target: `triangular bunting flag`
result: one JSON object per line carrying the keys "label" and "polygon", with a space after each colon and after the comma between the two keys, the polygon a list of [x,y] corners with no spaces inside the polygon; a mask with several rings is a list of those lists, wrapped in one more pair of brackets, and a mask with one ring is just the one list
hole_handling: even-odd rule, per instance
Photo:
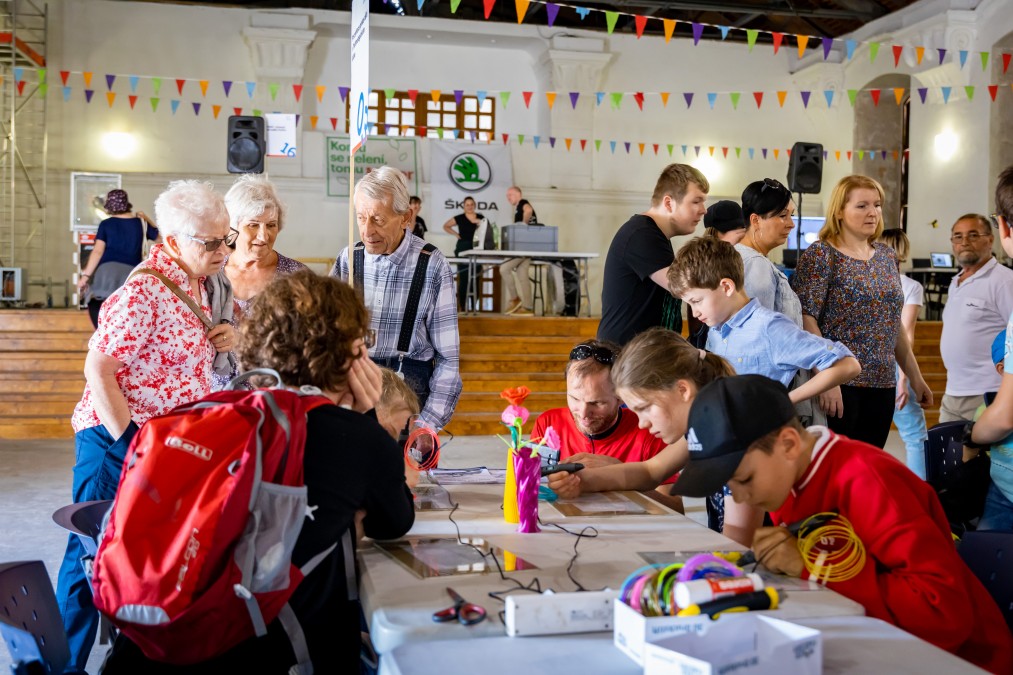
{"label": "triangular bunting flag", "polygon": [[574,7],[576,13],[580,16],[582,20],[586,19],[590,11],[590,9],[582,7]]}
{"label": "triangular bunting flag", "polygon": [[232,81],[222,81],[223,88],[226,98],[229,97],[232,85]]}
{"label": "triangular bunting flag", "polygon": [[507,91],[501,91],[500,96],[501,104],[504,109],[507,107],[507,103],[510,97],[511,92]]}
{"label": "triangular bunting flag", "polygon": [[895,67],[899,66],[899,61],[903,51],[903,45],[893,45],[892,50],[894,57],[895,63]]}
{"label": "triangular bunting flag", "polygon": [[822,41],[823,55],[823,60],[826,61],[827,60],[832,49],[834,39],[829,37],[823,37],[821,43]]}
{"label": "triangular bunting flag", "polygon": [[611,153],[614,154],[615,152],[616,145],[616,141],[612,140],[614,141],[610,141],[610,143]]}
{"label": "triangular bunting flag", "polygon": [[[303,84],[293,84],[292,87],[295,100],[299,103],[303,89]],[[206,84],[201,86],[206,89]]]}
{"label": "triangular bunting flag", "polygon": [[832,104],[834,96],[834,90],[824,90],[824,94],[827,104],[828,108],[832,107]]}
{"label": "triangular bunting flag", "polygon": [[596,152],[600,152],[601,142],[601,140],[596,139],[594,140],[596,151]]}
{"label": "triangular bunting flag", "polygon": [[[107,90],[112,90],[116,77],[116,75],[106,74],[105,78],[107,85]],[[21,79],[18,77],[16,72],[16,81]],[[14,70],[20,70],[19,68]]]}
{"label": "triangular bunting flag", "polygon": [[[256,88],[256,82],[247,81],[245,84],[249,99],[252,99]],[[346,89],[346,94],[347,96],[347,87]],[[344,97],[342,100],[344,101]]]}
{"label": "triangular bunting flag", "polygon": [[157,97],[160,95],[160,90],[162,82],[162,79],[158,77],[153,77],[151,80],[153,94]]}
{"label": "triangular bunting flag", "polygon": [[21,80],[16,83],[17,90],[19,96],[22,96],[25,88],[26,82],[25,80]]}
{"label": "triangular bunting flag", "polygon": [[652,144],[655,156],[656,154],[657,156],[659,148],[659,144],[656,143]]}
{"label": "triangular bunting flag", "polygon": [[517,16],[517,21],[519,24],[523,22],[524,17],[528,9],[529,3],[530,5],[530,0],[515,0],[515,5]]}
{"label": "triangular bunting flag", "polygon": [[722,149],[723,157],[727,159],[728,151],[728,147],[724,146],[722,146]]}
{"label": "triangular bunting flag", "polygon": [[504,146],[508,143],[509,134],[505,133],[502,133],[504,134],[501,134]]}
{"label": "triangular bunting flag", "polygon": [[998,85],[988,85],[988,90],[992,101],[995,101],[998,89]]}
{"label": "triangular bunting flag", "polygon": [[847,157],[848,161],[851,161],[852,157],[852,151],[848,150],[846,154],[847,154]]}
{"label": "triangular bunting flag", "polygon": [[197,102],[192,102],[192,105],[194,110],[195,116],[199,114],[201,106],[201,103]]}
{"label": "triangular bunting flag", "polygon": [[157,109],[160,99],[156,97],[152,97],[151,99],[150,97],[150,102],[152,109],[153,112],[157,112]]}
{"label": "triangular bunting flag", "polygon": [[983,51],[980,54],[983,73],[987,68],[989,57],[989,52]]}
{"label": "triangular bunting flag", "polygon": [[529,108],[533,92],[529,91],[522,91],[522,95],[526,108]]}
{"label": "triangular bunting flag", "polygon": [[851,106],[853,107],[855,106],[858,90],[850,89],[847,91]]}
{"label": "triangular bunting flag", "polygon": [[643,92],[634,92],[634,98],[636,103],[641,111],[643,110],[644,96]]}
{"label": "triangular bunting flag", "polygon": [[710,108],[713,109],[715,105],[716,101],[717,95],[716,93],[707,93],[707,97]]}
{"label": "triangular bunting flag", "polygon": [[663,19],[663,26],[665,39],[666,43],[670,41],[675,29],[676,24],[676,20],[670,19]]}
{"label": "triangular bunting flag", "polygon": [[556,92],[546,92],[546,100],[551,111],[554,107],[554,103],[556,99]]}
{"label": "triangular bunting flag", "polygon": [[723,40],[725,40],[729,34],[730,28],[729,26],[720,26],[718,27],[721,33],[722,39]]}
{"label": "triangular bunting flag", "polygon": [[766,148],[762,148],[761,151],[763,158],[766,159],[767,157],[768,149]]}
{"label": "triangular bunting flag", "polygon": [[683,95],[686,102],[687,108],[690,108],[694,97],[694,93],[690,92],[685,92]]}
{"label": "triangular bunting flag", "polygon": [[171,100],[170,104],[171,106],[171,111],[173,115],[175,115],[177,111],[180,104],[180,100]]}
{"label": "triangular bunting flag", "polygon": [[584,151],[586,148],[586,139],[580,139],[581,150]]}
{"label": "triangular bunting flag", "polygon": [[810,99],[811,91],[801,91],[800,93],[804,108],[807,109],[809,100]]}
{"label": "triangular bunting flag", "polygon": [[892,151],[892,156],[895,161],[897,161],[899,158],[899,151],[895,150]]}
{"label": "triangular bunting flag", "polygon": [[666,146],[668,153],[669,157],[671,157],[673,152],[674,145],[672,144],[667,144]]}
{"label": "triangular bunting flag", "polygon": [[975,86],[971,85],[963,87],[965,88],[965,92],[969,101],[973,100],[974,95],[975,91]]}
{"label": "triangular bunting flag", "polygon": [[[206,97],[209,81],[207,80],[200,80],[199,85],[201,92],[202,97]],[[298,85],[300,88],[301,89],[301,85]],[[298,102],[298,96],[297,99]]]}
{"label": "triangular bunting flag", "polygon": [[[419,93],[417,89],[409,89],[407,92],[410,100],[414,106],[415,105],[418,94]],[[339,92],[343,102],[348,92],[347,87],[342,93],[341,89],[343,88],[339,88]]]}
{"label": "triangular bunting flag", "polygon": [[71,87],[67,86],[63,86],[62,88],[63,98],[65,102],[69,101],[69,99],[71,92]]}
{"label": "triangular bunting flag", "polygon": [[895,96],[896,105],[900,106],[902,102],[905,94],[905,89],[901,87],[892,88]]}
{"label": "triangular bunting flag", "polygon": [[777,98],[779,102],[779,107],[783,107],[786,99],[787,91],[782,90],[776,92]]}
{"label": "triangular bunting flag", "polygon": [[330,117],[332,118],[329,118],[332,126],[332,130],[336,130],[338,121],[338,118],[334,117]]}
{"label": "triangular bunting flag", "polygon": [[86,71],[82,73],[82,74],[86,88],[90,88],[93,74],[91,71]]}
{"label": "triangular bunting flag", "polygon": [[854,39],[846,40],[846,55],[848,60],[851,60],[853,57],[857,43]]}
{"label": "triangular bunting flag", "polygon": [[796,35],[797,44],[798,48],[798,56],[800,59],[804,57],[804,54],[808,44],[809,36],[807,35]]}
{"label": "triangular bunting flag", "polygon": [[730,92],[729,96],[734,109],[737,110],[737,106],[739,102],[740,96],[740,92]]}
{"label": "triangular bunting flag", "polygon": [[859,150],[858,153],[858,157],[859,161],[862,161],[864,159],[865,151],[863,150]]}
{"label": "triangular bunting flag", "polygon": [[775,159],[778,159],[779,157],[779,153],[780,149],[778,148],[774,148],[773,151]]}
{"label": "triangular bunting flag", "polygon": [[749,147],[747,151],[749,156],[750,160],[754,159],[755,154],[755,150],[753,147]]}
{"label": "triangular bunting flag", "polygon": [[746,29],[747,38],[747,42],[749,51],[751,51],[755,45],[758,35],[759,30],[753,29]]}
{"label": "triangular bunting flag", "polygon": [[[342,103],[345,103],[350,92],[350,88],[346,86],[339,86],[339,93]],[[417,97],[418,90],[409,90],[409,96],[414,104],[415,99],[412,95],[412,92],[414,92]]]}
{"label": "triangular bunting flag", "polygon": [[943,95],[944,104],[948,103],[949,98],[951,93],[952,87],[948,86],[943,86],[945,87],[941,87],[942,97]]}
{"label": "triangular bunting flag", "polygon": [[270,96],[272,101],[276,100],[276,99],[280,86],[278,83],[269,83],[268,87]]}
{"label": "triangular bunting flag", "polygon": [[486,20],[488,20],[490,16],[496,0],[484,0],[484,15]]}
{"label": "triangular bunting flag", "polygon": [[660,92],[659,95],[662,101],[663,105],[663,107],[667,107],[667,105],[669,98],[670,93],[668,92]]}
{"label": "triangular bunting flag", "polygon": [[605,16],[606,17],[607,31],[610,34],[612,34],[615,28],[619,13],[615,11],[604,10]]}
{"label": "triangular bunting flag", "polygon": [[572,109],[575,109],[579,98],[579,92],[570,92],[569,95]]}
{"label": "triangular bunting flag", "polygon": [[556,137],[552,136],[550,136],[549,140],[550,144],[550,148],[554,148],[555,143],[556,141]]}
{"label": "triangular bunting flag", "polygon": [[533,136],[533,142],[536,149],[538,148],[540,141],[540,136],[535,135],[537,136]]}
{"label": "triangular bunting flag", "polygon": [[[117,93],[109,91],[106,95],[109,107],[112,107]],[[19,94],[20,92],[20,85],[24,83],[19,83]]]}
{"label": "triangular bunting flag", "polygon": [[481,109],[485,100],[487,97],[487,92],[484,90],[476,91],[476,96],[479,110]]}
{"label": "triangular bunting flag", "polygon": [[967,59],[969,54],[968,50],[959,50],[959,57],[961,69],[963,69],[966,64]]}
{"label": "triangular bunting flag", "polygon": [[462,102],[464,93],[463,90],[454,90],[455,102],[457,106],[460,106]]}
{"label": "triangular bunting flag", "polygon": [[647,17],[640,15],[635,15],[634,19],[635,23],[635,28],[637,39],[639,39],[642,37],[647,21]]}
{"label": "triangular bunting flag", "polygon": [[840,162],[841,151],[839,150],[835,150],[835,157],[836,161]]}
{"label": "triangular bunting flag", "polygon": [[921,65],[924,55],[925,51],[925,47],[921,46],[915,46],[916,61],[916,65]]}
{"label": "triangular bunting flag", "polygon": [[939,60],[939,65],[942,65],[944,61],[947,51],[946,49],[937,49]]}
{"label": "triangular bunting flag", "polygon": [[625,149],[627,154],[629,154],[631,145],[630,142],[624,142]]}
{"label": "triangular bunting flag", "polygon": [[552,27],[557,16],[559,11],[559,6],[555,4],[550,2],[546,2],[544,6],[546,11],[548,22],[548,26]]}
{"label": "triangular bunting flag", "polygon": [[[212,105],[212,107],[213,115],[214,119],[218,119],[222,106],[220,105]],[[315,121],[313,126],[315,130]]]}
{"label": "triangular bunting flag", "polygon": [[621,92],[612,92],[610,95],[612,105],[615,109],[619,109],[621,106],[621,102],[624,94]]}
{"label": "triangular bunting flag", "polygon": [[684,157],[687,156],[688,146],[686,145],[682,145],[681,147],[682,153]]}
{"label": "triangular bunting flag", "polygon": [[393,88],[386,88],[382,91],[384,91],[385,101],[389,102],[392,101],[397,91]]}
{"label": "triangular bunting flag", "polygon": [[59,71],[59,72],[63,86],[67,86],[67,82],[70,72],[65,70],[64,70]]}
{"label": "triangular bunting flag", "polygon": [[880,47],[880,43],[876,42],[872,42],[874,43],[870,43],[870,62],[874,62],[878,53]]}
{"label": "triangular bunting flag", "polygon": [[181,96],[185,83],[186,83],[186,79],[181,79],[177,78],[175,81],[177,85],[178,92]]}
{"label": "triangular bunting flag", "polygon": [[759,91],[753,93],[754,99],[756,103],[758,110],[762,105],[763,97],[765,92]]}
{"label": "triangular bunting flag", "polygon": [[451,13],[456,13],[457,10],[460,4],[461,0],[450,0],[450,7]]}
{"label": "triangular bunting flag", "polygon": [[694,149],[697,157],[699,157],[701,146],[694,146]]}
{"label": "triangular bunting flag", "polygon": [[233,109],[234,115],[241,116],[242,114],[243,108],[241,107],[234,107]]}
{"label": "triangular bunting flag", "polygon": [[128,95],[128,99],[130,108],[133,110],[138,99],[138,96],[134,95]]}
{"label": "triangular bunting flag", "polygon": [[318,102],[322,102],[322,100],[327,88],[325,85],[316,85],[315,89]]}
{"label": "triangular bunting flag", "polygon": [[928,89],[926,88],[918,88],[918,93],[922,104],[926,103],[926,98]]}
{"label": "triangular bunting flag", "polygon": [[875,89],[870,89],[870,95],[873,101],[875,106],[879,105],[881,90],[877,88]]}
{"label": "triangular bunting flag", "polygon": [[86,103],[90,103],[94,94],[94,90],[89,89],[85,89],[84,92],[86,99]]}
{"label": "triangular bunting flag", "polygon": [[772,34],[774,54],[777,54],[783,40],[784,34],[780,32],[773,32]]}
{"label": "triangular bunting flag", "polygon": [[1013,58],[1013,54],[1005,51],[1002,55],[1003,70],[1003,74],[1006,74],[1009,68],[1011,62],[1011,58]]}
{"label": "triangular bunting flag", "polygon": [[735,147],[735,150],[736,158],[740,158],[741,156],[741,147]]}
{"label": "triangular bunting flag", "polygon": [[692,32],[693,36],[694,46],[696,46],[701,38],[704,26],[700,23],[696,22],[692,22]]}
{"label": "triangular bunting flag", "polygon": [[640,155],[642,156],[644,151],[645,145],[644,143],[638,143],[638,147]]}

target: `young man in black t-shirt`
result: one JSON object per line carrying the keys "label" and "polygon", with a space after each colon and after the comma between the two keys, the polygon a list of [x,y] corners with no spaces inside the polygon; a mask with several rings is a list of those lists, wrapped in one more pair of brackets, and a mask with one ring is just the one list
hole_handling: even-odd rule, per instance
{"label": "young man in black t-shirt", "polygon": [[[675,236],[691,234],[706,212],[705,202],[710,185],[705,176],[693,166],[672,163],[663,170],[654,189],[650,208],[644,213],[635,215],[618,230],[609,248],[605,263],[602,296],[602,315],[597,334],[598,340],[610,340],[622,345],[642,331],[662,324],[666,298],[671,297],[668,289],[667,272],[675,258],[670,239]],[[681,319],[669,327],[681,329]],[[673,305],[673,311],[679,312],[679,305]]]}

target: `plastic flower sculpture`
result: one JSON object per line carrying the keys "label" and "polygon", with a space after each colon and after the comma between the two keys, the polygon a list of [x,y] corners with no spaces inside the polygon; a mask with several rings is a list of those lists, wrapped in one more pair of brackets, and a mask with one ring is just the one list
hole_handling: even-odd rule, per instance
{"label": "plastic flower sculpture", "polygon": [[502,423],[511,429],[511,448],[518,449],[520,445],[523,425],[528,421],[530,414],[528,410],[523,407],[523,402],[531,393],[527,387],[523,386],[504,390],[499,395],[510,403],[503,412],[501,416]]}

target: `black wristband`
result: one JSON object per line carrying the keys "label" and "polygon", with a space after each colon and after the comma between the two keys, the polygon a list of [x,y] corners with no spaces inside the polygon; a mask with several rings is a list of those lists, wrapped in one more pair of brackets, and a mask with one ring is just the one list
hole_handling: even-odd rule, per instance
{"label": "black wristband", "polygon": [[989,444],[980,444],[973,441],[972,439],[974,424],[975,423],[971,422],[966,425],[962,438],[962,445],[969,448],[979,450],[985,448]]}

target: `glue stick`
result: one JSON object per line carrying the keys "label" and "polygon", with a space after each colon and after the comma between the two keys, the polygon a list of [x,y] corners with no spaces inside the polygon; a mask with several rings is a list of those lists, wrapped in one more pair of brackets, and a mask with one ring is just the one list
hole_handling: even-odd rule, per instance
{"label": "glue stick", "polygon": [[717,577],[700,579],[676,583],[675,588],[675,602],[679,607],[684,608],[729,596],[763,590],[764,584],[759,574],[752,573],[738,577]]}

